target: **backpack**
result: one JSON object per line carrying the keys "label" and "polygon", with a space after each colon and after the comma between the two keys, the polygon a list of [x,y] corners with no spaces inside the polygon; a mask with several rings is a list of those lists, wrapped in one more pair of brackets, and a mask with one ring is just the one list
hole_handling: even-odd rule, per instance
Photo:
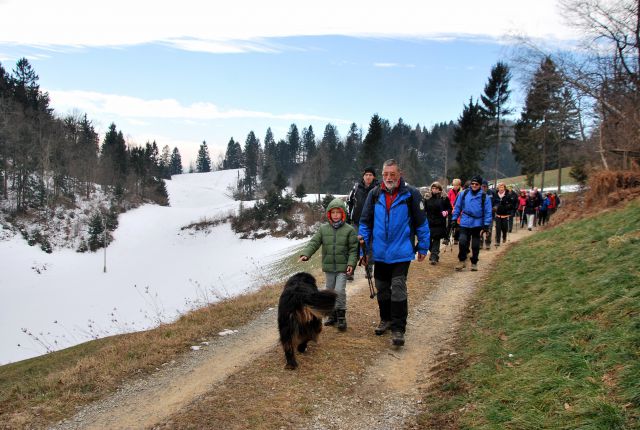
{"label": "backpack", "polygon": [[[460,216],[462,216],[463,211],[464,211],[465,199],[466,196],[469,191],[469,189],[468,188],[463,191],[461,196],[458,196],[462,199],[461,201],[460,212]],[[482,211],[482,222],[484,223],[485,214],[485,210],[486,192],[482,191],[481,203]],[[466,214],[469,216],[474,217],[468,214]]]}

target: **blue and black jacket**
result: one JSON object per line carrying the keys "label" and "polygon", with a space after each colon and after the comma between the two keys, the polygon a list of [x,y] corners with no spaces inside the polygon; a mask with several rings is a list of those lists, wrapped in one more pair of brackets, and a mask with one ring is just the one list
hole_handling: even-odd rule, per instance
{"label": "blue and black jacket", "polygon": [[[492,219],[492,204],[491,199],[488,195],[483,199],[484,191],[480,190],[474,193],[470,190],[466,190],[458,194],[452,217],[455,221],[460,216],[459,225],[466,228],[481,227],[486,227],[491,225]],[[484,210],[482,206],[484,200]]]}
{"label": "blue and black jacket", "polygon": [[[375,188],[368,195],[361,214],[359,226],[359,232],[367,246],[371,248],[374,261],[390,264],[415,260],[415,252],[427,255],[430,242],[430,232],[426,216],[421,207],[422,196],[418,190],[406,184],[401,177],[399,184],[398,194],[392,203],[389,212],[386,208],[386,198],[384,189],[377,193]],[[417,244],[414,245],[416,235],[418,239]]]}

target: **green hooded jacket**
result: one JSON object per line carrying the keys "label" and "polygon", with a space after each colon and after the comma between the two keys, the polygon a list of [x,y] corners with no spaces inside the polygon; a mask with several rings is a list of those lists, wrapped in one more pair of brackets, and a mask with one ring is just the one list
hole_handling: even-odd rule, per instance
{"label": "green hooded jacket", "polygon": [[[326,214],[329,222],[322,224],[319,229],[304,248],[301,253],[302,256],[311,257],[322,245],[322,268],[323,272],[346,272],[347,266],[351,266],[355,269],[358,256],[358,243],[357,234],[354,228],[345,222],[346,218],[346,206],[344,200],[337,198],[330,202],[326,210]],[[330,220],[330,209],[337,208],[341,209],[343,214],[342,223],[339,228],[334,228]]]}

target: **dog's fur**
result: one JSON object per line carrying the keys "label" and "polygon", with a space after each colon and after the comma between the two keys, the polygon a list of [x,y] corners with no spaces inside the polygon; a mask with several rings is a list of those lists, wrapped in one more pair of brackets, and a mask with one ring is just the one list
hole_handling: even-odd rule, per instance
{"label": "dog's fur", "polygon": [[294,275],[286,282],[279,301],[278,312],[278,324],[280,339],[285,355],[287,369],[294,369],[298,366],[295,356],[295,350],[301,353],[305,352],[309,341],[316,341],[322,329],[322,317],[335,309],[336,293],[331,290],[318,290],[315,278],[308,273],[302,272]]}

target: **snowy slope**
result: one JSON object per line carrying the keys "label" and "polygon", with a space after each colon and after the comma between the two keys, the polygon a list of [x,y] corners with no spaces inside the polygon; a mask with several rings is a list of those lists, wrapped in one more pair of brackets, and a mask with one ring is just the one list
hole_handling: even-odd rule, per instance
{"label": "snowy slope", "polygon": [[92,338],[149,328],[161,321],[170,321],[182,312],[222,297],[240,294],[263,280],[265,266],[292,251],[301,241],[270,238],[253,241],[241,240],[231,230],[229,224],[222,224],[206,232],[180,229],[191,223],[223,217],[237,210],[238,204],[229,195],[228,186],[237,180],[238,170],[199,174],[179,175],[167,183],[171,207],[146,205],[121,215],[113,241],[106,251],[107,272],[103,272],[104,252],[79,254],[71,250],[60,250],[48,255],[36,247],[30,247],[19,235],[0,241],[0,364],[28,358],[83,342]]}

